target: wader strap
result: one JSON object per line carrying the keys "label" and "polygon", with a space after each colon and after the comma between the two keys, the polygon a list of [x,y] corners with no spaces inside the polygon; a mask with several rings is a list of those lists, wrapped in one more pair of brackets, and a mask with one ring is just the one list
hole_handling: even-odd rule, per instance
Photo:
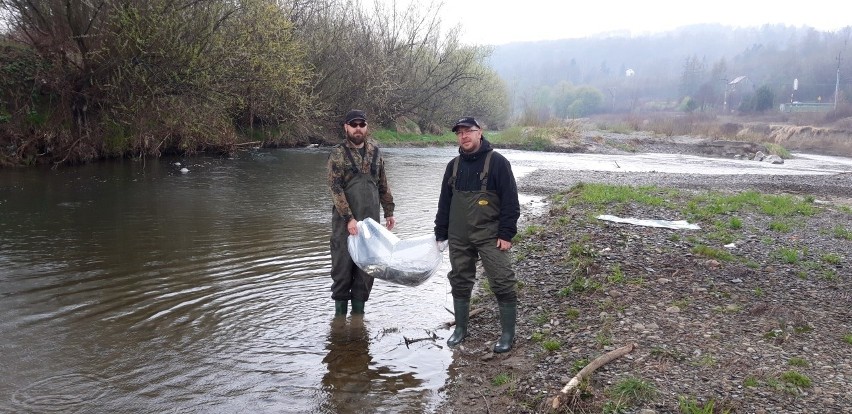
{"label": "wader strap", "polygon": [[377,177],[377,172],[378,174],[377,167],[377,162],[379,158],[379,148],[375,146],[375,149],[371,166],[371,175],[375,177]]}
{"label": "wader strap", "polygon": [[[377,177],[378,170],[377,169],[377,164],[379,156],[379,148],[375,147],[374,153],[371,165],[370,171],[372,176]],[[347,146],[343,145],[343,147],[349,159],[352,166],[353,173],[357,174],[360,173],[360,169],[358,167],[350,150]]]}
{"label": "wader strap", "polygon": [[351,163],[352,167],[353,173],[357,174],[360,173],[360,170],[355,162],[354,158],[349,148],[345,145],[342,146],[346,153]]}
{"label": "wader strap", "polygon": [[453,189],[455,189],[455,184],[457,177],[457,173],[460,159],[459,161],[460,156],[456,156],[454,160],[452,175],[448,182],[449,186]]}
{"label": "wader strap", "polygon": [[480,174],[481,187],[481,191],[486,191],[488,174],[489,170],[491,157],[494,151],[489,151],[485,159],[483,170]]}
{"label": "wader strap", "polygon": [[[490,162],[493,151],[489,151],[485,159],[483,170],[480,174],[481,191],[486,191],[487,187],[487,182],[488,174],[490,167]],[[451,188],[455,189],[455,182],[456,182],[460,156],[456,156],[454,160],[452,175],[448,183]]]}

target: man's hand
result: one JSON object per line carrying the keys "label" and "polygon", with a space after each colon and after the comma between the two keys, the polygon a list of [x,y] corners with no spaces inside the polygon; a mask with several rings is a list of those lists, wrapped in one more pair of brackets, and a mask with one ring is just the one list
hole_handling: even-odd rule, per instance
{"label": "man's hand", "polygon": [[392,216],[385,218],[386,222],[386,227],[388,230],[392,230],[394,227],[396,222],[394,217]]}
{"label": "man's hand", "polygon": [[497,238],[497,246],[499,250],[504,251],[509,250],[512,246],[512,242]]}
{"label": "man's hand", "polygon": [[357,222],[358,221],[353,218],[348,221],[347,225],[347,229],[350,235],[354,235],[353,236],[358,234],[357,226]]}
{"label": "man's hand", "polygon": [[441,252],[445,251],[448,246],[448,240],[438,241],[436,239],[436,244],[439,251]]}

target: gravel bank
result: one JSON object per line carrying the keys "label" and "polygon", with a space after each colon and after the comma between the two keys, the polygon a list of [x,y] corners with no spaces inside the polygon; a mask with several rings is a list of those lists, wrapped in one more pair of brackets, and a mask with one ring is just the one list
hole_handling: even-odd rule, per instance
{"label": "gravel bank", "polygon": [[[701,175],[538,170],[518,181],[520,192],[545,195],[567,190],[579,182],[679,189],[674,193],[662,192],[677,208],[628,203],[605,213],[619,216],[678,220],[692,198],[718,192],[737,193],[752,189],[764,194],[788,194],[812,204],[817,213],[779,218],[766,215],[757,209],[745,209],[698,223],[702,230],[670,230],[595,220],[596,207],[580,203],[566,207],[553,202],[543,215],[524,218],[524,225],[537,227],[514,246],[516,272],[522,285],[519,291],[519,321],[515,347],[509,354],[495,355],[489,351],[500,330],[492,294],[480,291],[474,301],[487,311],[471,319],[471,336],[456,350],[445,402],[438,412],[459,413],[621,412],[626,413],[680,413],[682,400],[735,413],[819,413],[852,412],[852,279],[852,174],[799,176]],[[634,342],[637,349],[595,371],[577,394],[551,409],[553,398],[582,366],[608,351]],[[635,395],[619,394],[628,384]]]}

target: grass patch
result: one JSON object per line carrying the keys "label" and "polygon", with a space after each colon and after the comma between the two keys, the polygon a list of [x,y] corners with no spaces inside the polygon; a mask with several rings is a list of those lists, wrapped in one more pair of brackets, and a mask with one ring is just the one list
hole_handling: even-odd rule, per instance
{"label": "grass patch", "polygon": [[728,221],[728,228],[736,230],[737,229],[741,229],[742,227],[742,221],[740,218],[736,217],[731,217]]}
{"label": "grass patch", "polygon": [[511,382],[511,377],[509,374],[505,373],[500,373],[491,381],[492,385],[497,386],[501,386]]}
{"label": "grass patch", "polygon": [[408,133],[400,133],[394,130],[386,129],[378,129],[372,131],[371,136],[380,143],[391,144],[401,144],[401,143],[417,145],[453,145],[458,143],[457,138],[454,133],[450,132],[442,135],[420,134]]}
{"label": "grass patch", "polygon": [[538,343],[540,343],[544,341],[544,334],[541,332],[536,332],[531,335],[531,341]]}
{"label": "grass patch", "polygon": [[578,318],[580,314],[580,310],[576,308],[569,308],[566,313],[566,317],[571,320],[574,320]]}
{"label": "grass patch", "polygon": [[759,381],[754,377],[748,377],[744,380],[743,385],[746,387],[755,387],[759,386]]}
{"label": "grass patch", "polygon": [[789,248],[780,248],[776,253],[776,257],[784,263],[787,264],[795,264],[799,262],[800,258],[800,253],[798,250]]}
{"label": "grass patch", "polygon": [[561,348],[561,344],[558,340],[548,339],[549,340],[544,340],[541,344],[543,349],[544,349],[549,352],[552,352],[560,349]]}
{"label": "grass patch", "polygon": [[839,255],[831,253],[827,253],[829,254],[824,254],[821,256],[821,260],[826,263],[832,265],[839,265],[841,262],[841,258]]}
{"label": "grass patch", "polygon": [[850,333],[843,336],[843,342],[845,342],[847,344],[852,345],[852,333]]}
{"label": "grass patch", "polygon": [[772,221],[769,225],[769,229],[773,231],[784,233],[790,232],[791,224],[785,221]]}
{"label": "grass patch", "polygon": [[692,253],[711,258],[729,262],[734,260],[734,256],[728,251],[711,247],[704,245],[700,244],[695,246],[691,249]]}
{"label": "grass patch", "polygon": [[724,409],[716,410],[715,405],[715,401],[712,399],[703,404],[699,403],[695,398],[682,396],[679,399],[679,411],[684,414],[710,414],[721,413],[726,414],[732,411],[729,409]]}
{"label": "grass patch", "polygon": [[637,187],[618,185],[613,185],[590,183],[581,183],[576,185],[570,190],[573,194],[572,200],[589,204],[600,206],[605,206],[610,204],[635,202],[640,204],[652,206],[660,206],[664,204],[665,200],[655,193],[661,193],[661,189],[654,186],[643,186]]}
{"label": "grass patch", "polygon": [[684,212],[697,219],[706,220],[718,215],[725,215],[745,210],[754,210],[773,217],[788,217],[800,215],[810,216],[816,214],[817,209],[812,202],[789,195],[768,195],[753,191],[748,191],[732,195],[715,193],[706,195],[697,196],[688,202]]}
{"label": "grass patch", "polygon": [[833,234],[835,238],[846,240],[852,240],[852,230],[847,229],[841,226],[836,226],[833,230]]}
{"label": "grass patch", "polygon": [[805,359],[797,357],[793,357],[788,360],[788,365],[796,367],[805,367],[809,366],[809,364]]}
{"label": "grass patch", "polygon": [[802,388],[809,388],[812,386],[812,382],[809,377],[796,371],[788,371],[781,374],[780,380],[786,383],[795,387]]}
{"label": "grass patch", "polygon": [[625,281],[625,277],[621,269],[620,265],[616,264],[613,268],[611,272],[607,277],[608,282],[615,284],[618,283],[622,283]]}
{"label": "grass patch", "polygon": [[625,402],[631,405],[639,404],[653,400],[657,396],[658,392],[652,383],[635,377],[628,377],[619,381],[606,391],[607,395],[617,401]]}

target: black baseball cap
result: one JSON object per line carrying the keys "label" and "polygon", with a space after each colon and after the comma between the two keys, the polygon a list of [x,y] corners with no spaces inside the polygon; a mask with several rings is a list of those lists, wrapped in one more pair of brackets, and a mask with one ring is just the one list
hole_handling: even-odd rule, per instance
{"label": "black baseball cap", "polygon": [[474,117],[462,117],[456,122],[452,128],[452,131],[455,132],[460,127],[474,127],[481,128],[479,124]]}
{"label": "black baseball cap", "polygon": [[362,120],[366,122],[367,121],[366,114],[363,110],[361,110],[353,109],[348,112],[345,117],[344,122],[348,124],[350,122],[356,120]]}

